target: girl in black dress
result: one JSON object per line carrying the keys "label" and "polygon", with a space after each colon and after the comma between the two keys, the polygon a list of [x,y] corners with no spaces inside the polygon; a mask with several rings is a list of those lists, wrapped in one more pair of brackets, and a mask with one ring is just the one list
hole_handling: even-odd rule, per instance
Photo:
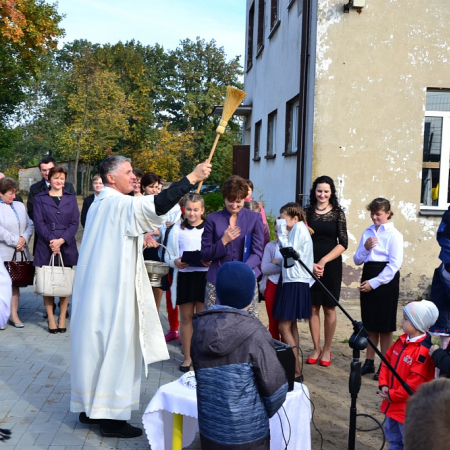
{"label": "girl in black dress", "polygon": [[[314,273],[335,297],[339,301],[342,277],[342,261],[341,254],[347,249],[348,239],[345,214],[339,205],[333,180],[327,176],[320,176],[314,182],[310,194],[310,205],[306,210],[307,221],[308,225],[314,232],[312,236],[314,255]],[[313,352],[307,360],[307,364],[316,364],[321,356],[320,366],[329,367],[331,363],[331,345],[336,327],[336,317],[335,304],[316,282],[311,288],[312,302],[312,315],[309,321],[309,325],[314,347]],[[324,345],[322,350],[320,343],[320,309],[322,305],[324,313]]]}

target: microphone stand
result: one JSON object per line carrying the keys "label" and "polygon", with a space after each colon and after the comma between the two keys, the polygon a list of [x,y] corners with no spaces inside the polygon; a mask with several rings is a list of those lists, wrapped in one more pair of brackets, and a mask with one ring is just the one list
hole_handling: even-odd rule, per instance
{"label": "microphone stand", "polygon": [[284,247],[279,249],[284,259],[284,268],[294,267],[296,260],[320,286],[339,308],[350,321],[353,326],[353,333],[349,341],[349,345],[353,350],[353,359],[350,365],[349,388],[349,392],[351,396],[348,449],[355,450],[356,426],[356,421],[357,411],[356,404],[357,398],[361,385],[361,372],[360,351],[366,349],[368,343],[371,346],[382,361],[399,381],[401,385],[409,395],[413,395],[414,391],[400,376],[394,368],[386,359],[370,339],[369,334],[361,321],[357,321],[351,317],[334,296],[322,282],[305,264],[301,259],[299,254],[291,247]]}

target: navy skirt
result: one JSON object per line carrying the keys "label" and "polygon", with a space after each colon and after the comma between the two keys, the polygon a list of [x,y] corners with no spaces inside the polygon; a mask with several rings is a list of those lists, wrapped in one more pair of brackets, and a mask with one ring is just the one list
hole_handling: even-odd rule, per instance
{"label": "navy skirt", "polygon": [[281,276],[278,284],[273,312],[274,319],[281,321],[309,320],[312,313],[310,288],[308,283],[300,282],[281,283]]}

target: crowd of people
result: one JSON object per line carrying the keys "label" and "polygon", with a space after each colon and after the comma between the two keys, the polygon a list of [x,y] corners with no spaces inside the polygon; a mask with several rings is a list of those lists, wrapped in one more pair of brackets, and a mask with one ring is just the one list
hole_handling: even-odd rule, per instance
{"label": "crowd of people", "polygon": [[[291,346],[295,359],[295,381],[303,382],[297,321],[309,321],[313,349],[305,363],[329,368],[332,363],[332,344],[336,326],[336,304],[339,300],[342,280],[342,255],[349,245],[345,210],[339,204],[333,179],[327,176],[318,177],[312,185],[307,208],[292,202],[281,206],[275,223],[268,224],[263,205],[253,200],[253,183],[238,176],[232,176],[222,186],[224,209],[205,216],[205,204],[202,195],[191,193],[196,184],[210,176],[211,164],[203,163],[178,182],[165,184],[159,175],[134,170],[129,159],[119,156],[105,158],[92,181],[93,194],[84,200],[81,215],[84,234],[79,250],[75,238],[81,220],[74,186],[67,181],[67,170],[49,156],[38,162],[42,180],[31,186],[26,208],[18,197],[18,183],[9,177],[0,177],[0,255],[3,261],[12,261],[21,251],[29,260],[33,254],[35,267],[47,266],[52,258],[76,270],[72,299],[72,372],[71,411],[78,412],[81,423],[98,425],[105,436],[138,437],[143,431],[128,424],[132,409],[138,409],[142,359],[145,365],[168,358],[166,342],[180,338],[184,358],[178,369],[185,373],[193,367],[200,376],[199,387],[212,386],[210,367],[228,367],[231,361],[246,365],[255,337],[262,333],[259,342],[272,338]],[[353,259],[356,265],[364,265],[359,289],[362,320],[372,342],[398,371],[412,390],[433,379],[435,364],[445,374],[450,373],[450,311],[447,304],[450,287],[450,218],[445,215],[438,234],[443,264],[435,271],[431,301],[412,302],[404,308],[403,335],[393,344],[400,288],[400,270],[403,260],[403,237],[391,221],[393,214],[389,200],[377,197],[367,207],[373,224],[364,231]],[[392,448],[403,448],[403,430],[408,394],[392,375],[385,363],[375,368],[375,350],[369,345],[361,375],[371,374],[379,381],[382,412],[387,415],[386,434]],[[256,390],[275,401],[264,409],[267,418],[279,407],[286,395],[285,376],[280,364],[272,362],[272,369],[282,374],[268,384],[256,355],[248,376],[256,376]],[[59,298],[58,305],[53,297],[43,296],[49,334],[66,333],[69,297]],[[217,403],[206,390],[199,401],[202,440],[207,445],[222,435],[208,425],[216,413],[211,405]],[[171,267],[160,288],[150,286],[143,260],[164,261]],[[8,320],[14,328],[25,328],[19,317],[19,287],[12,286]],[[158,313],[165,289],[170,328],[164,337]],[[279,250],[291,246],[303,261],[287,267]],[[261,326],[258,309],[261,297],[265,300],[268,318],[268,332]],[[227,354],[224,349],[239,336],[240,326],[247,342],[243,351],[241,339]],[[431,345],[430,332],[441,336],[442,349]],[[219,328],[221,339],[233,330],[226,343],[216,343]],[[267,442],[267,435],[263,432],[252,437]],[[273,226],[276,238],[270,242],[269,225]],[[321,308],[323,312],[323,345],[321,341]],[[34,252],[28,248],[34,232]],[[129,308],[130,298],[136,299],[135,307]]]}

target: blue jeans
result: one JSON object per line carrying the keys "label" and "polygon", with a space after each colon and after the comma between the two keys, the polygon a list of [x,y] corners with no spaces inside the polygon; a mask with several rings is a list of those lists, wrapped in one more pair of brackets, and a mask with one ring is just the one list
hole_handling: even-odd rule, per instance
{"label": "blue jeans", "polygon": [[389,450],[403,450],[404,446],[403,436],[404,432],[404,424],[401,423],[391,418],[386,417],[385,428],[385,434],[386,438],[389,443]]}

